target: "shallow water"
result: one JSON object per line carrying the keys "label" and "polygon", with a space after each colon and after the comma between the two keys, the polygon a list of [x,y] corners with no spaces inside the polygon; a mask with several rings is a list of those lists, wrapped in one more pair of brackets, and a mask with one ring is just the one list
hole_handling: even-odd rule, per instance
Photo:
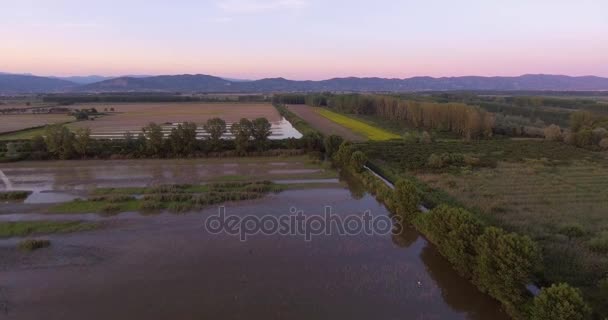
{"label": "shallow water", "polygon": [[[52,246],[27,255],[14,250],[14,241],[0,240],[0,267],[6,319],[243,319],[346,319],[506,319],[497,302],[480,293],[469,283],[457,275],[431,245],[412,229],[397,235],[316,236],[308,243],[301,236],[253,235],[244,242],[237,237],[224,234],[210,234],[203,229],[204,218],[215,213],[215,208],[203,212],[180,215],[163,214],[149,217],[115,218],[116,225],[108,229],[76,234],[50,236]],[[323,206],[332,206],[334,213],[341,215],[360,214],[369,209],[374,216],[384,216],[388,214],[385,208],[369,195],[353,198],[352,191],[341,188],[289,191],[271,195],[264,199],[227,205],[227,213],[241,216],[249,214],[278,216],[289,213],[291,206],[303,210],[305,214],[322,214]]]}

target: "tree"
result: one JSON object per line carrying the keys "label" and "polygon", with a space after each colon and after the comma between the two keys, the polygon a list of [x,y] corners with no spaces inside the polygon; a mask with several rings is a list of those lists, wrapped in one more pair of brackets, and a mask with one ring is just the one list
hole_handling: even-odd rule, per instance
{"label": "tree", "polygon": [[514,233],[508,233],[501,229],[494,227],[487,227],[476,243],[477,260],[476,264],[475,281],[481,289],[505,304],[510,310],[516,310],[518,305],[524,302],[524,297],[526,293],[526,285],[530,283],[532,274],[539,262],[540,257],[538,249],[532,240],[526,236],[521,236]]}
{"label": "tree", "polygon": [[157,124],[152,122],[142,129],[143,134],[146,140],[145,145],[145,150],[148,155],[153,156],[160,157],[163,153],[163,136],[162,127]]}
{"label": "tree", "polygon": [[471,277],[475,269],[475,261],[476,257],[475,244],[478,238],[483,232],[483,225],[469,212],[463,209],[443,205],[433,209],[430,212],[416,216],[414,223],[418,229],[420,229],[430,241],[434,243],[442,254],[449,260],[460,274],[466,277]]}
{"label": "tree", "polygon": [[32,159],[39,160],[46,158],[48,153],[46,144],[44,138],[40,135],[36,135],[31,139],[29,143],[30,145],[31,154],[30,156]]}
{"label": "tree", "polygon": [[47,127],[45,134],[45,143],[50,154],[57,158],[62,159],[70,159],[74,154],[74,135],[67,127],[60,125],[54,125]]}
{"label": "tree", "polygon": [[308,152],[317,151],[322,151],[323,149],[323,138],[319,133],[315,131],[310,131],[312,132],[308,132],[303,135],[302,140],[304,147]]}
{"label": "tree", "polygon": [[325,152],[327,157],[331,159],[336,152],[337,152],[344,140],[341,136],[335,135],[330,135],[326,137],[325,136],[324,142]]}
{"label": "tree", "polygon": [[604,150],[608,150],[608,138],[603,138],[599,143],[600,148],[602,148]]}
{"label": "tree", "polygon": [[177,127],[172,129],[170,135],[169,133],[168,142],[172,152],[176,156],[188,156],[194,154],[196,151],[196,146],[197,142],[196,138],[197,132],[196,133],[197,127],[195,123],[186,122],[182,124],[178,124]]}
{"label": "tree", "polygon": [[249,148],[249,146],[252,135],[253,126],[251,121],[245,118],[243,118],[238,122],[233,123],[230,130],[235,140],[235,145],[237,153],[242,154],[246,154]]}
{"label": "tree", "polygon": [[395,185],[394,195],[394,199],[396,203],[396,207],[399,214],[409,218],[413,217],[418,211],[420,202],[420,196],[418,191],[416,187],[410,180],[400,179]]}
{"label": "tree", "polygon": [[561,141],[562,139],[562,131],[560,127],[554,124],[553,124],[543,129],[545,139],[551,141]]}
{"label": "tree", "polygon": [[363,172],[365,164],[367,163],[367,158],[365,154],[360,151],[356,151],[352,153],[350,161],[350,167],[353,171],[358,172]]}
{"label": "tree", "polygon": [[570,116],[570,127],[573,132],[577,132],[584,127],[593,127],[593,123],[596,117],[591,112],[587,111],[575,111]]}
{"label": "tree", "polygon": [[271,134],[271,125],[269,121],[265,118],[257,118],[252,121],[252,135],[254,139],[256,146],[258,150],[262,150],[266,148],[268,141],[268,139]]}
{"label": "tree", "polygon": [[91,132],[90,128],[77,128],[75,135],[74,144],[74,148],[75,152],[83,158],[86,157],[89,148],[91,143],[91,138],[90,136]]}
{"label": "tree", "polygon": [[531,320],[581,320],[590,319],[591,311],[590,307],[585,303],[579,290],[563,283],[561,284],[554,284],[548,288],[543,288],[540,294],[534,298],[531,316]]}
{"label": "tree", "polygon": [[345,141],[339,146],[338,151],[334,154],[333,159],[333,161],[336,166],[344,168],[345,167],[349,164],[353,151],[351,143],[347,141]]}
{"label": "tree", "polygon": [[226,125],[225,121],[219,118],[213,118],[209,119],[203,127],[208,135],[207,137],[211,145],[211,150],[219,150],[221,146],[221,140],[222,136],[226,133]]}

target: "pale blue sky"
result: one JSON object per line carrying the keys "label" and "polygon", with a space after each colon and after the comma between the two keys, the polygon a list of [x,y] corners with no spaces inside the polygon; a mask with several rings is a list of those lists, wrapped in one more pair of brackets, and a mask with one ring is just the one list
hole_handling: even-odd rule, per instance
{"label": "pale blue sky", "polygon": [[367,1],[325,0],[184,0],[162,1],[125,0],[87,1],[65,0],[0,0],[0,71],[33,73],[46,75],[203,73],[240,78],[255,78],[281,76],[296,79],[318,79],[339,76],[378,76],[387,77],[476,75],[516,75],[527,73],[591,74],[608,76],[608,0],[508,0],[469,0],[457,1],[439,0]]}

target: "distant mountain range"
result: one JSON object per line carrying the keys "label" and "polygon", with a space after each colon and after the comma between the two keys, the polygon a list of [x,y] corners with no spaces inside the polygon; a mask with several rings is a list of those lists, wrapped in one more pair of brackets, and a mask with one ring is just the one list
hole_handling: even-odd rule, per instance
{"label": "distant mountain range", "polygon": [[514,77],[488,77],[474,76],[434,78],[430,77],[417,77],[402,79],[370,78],[336,78],[319,81],[298,81],[281,78],[271,78],[252,81],[222,78],[208,75],[199,75],[129,76],[114,78],[98,76],[60,78],[56,77],[42,77],[26,74],[14,74],[0,73],[0,94],[49,93],[69,92],[86,93],[113,92],[198,92],[202,93],[285,92],[318,92],[322,91],[343,92],[397,92],[475,90],[502,91],[524,90],[529,91],[591,91],[608,90],[608,78],[591,76],[575,77],[559,75],[525,75]]}

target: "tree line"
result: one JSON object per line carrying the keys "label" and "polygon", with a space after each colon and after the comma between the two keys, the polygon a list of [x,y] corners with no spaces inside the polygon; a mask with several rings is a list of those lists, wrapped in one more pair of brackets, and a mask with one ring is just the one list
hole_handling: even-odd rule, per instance
{"label": "tree line", "polygon": [[[26,158],[39,160],[48,159],[66,159],[105,158],[118,155],[130,158],[155,158],[178,157],[191,157],[228,152],[232,155],[238,156],[265,152],[272,149],[307,149],[308,141],[295,139],[273,140],[268,139],[272,133],[270,122],[265,118],[259,118],[252,120],[244,118],[228,127],[225,121],[219,118],[209,119],[202,127],[207,132],[203,140],[197,139],[197,124],[189,122],[179,124],[166,135],[162,126],[153,122],[145,126],[137,135],[127,132],[122,139],[110,140],[102,140],[92,139],[90,128],[79,128],[73,131],[63,125],[56,125],[48,126],[43,135],[39,135],[26,142],[10,142],[5,145],[6,151],[4,156],[17,158],[21,155],[26,155]],[[229,133],[235,138],[225,140],[224,136]]]}
{"label": "tree line", "polygon": [[327,107],[343,113],[366,115],[373,115],[392,120],[402,121],[411,126],[423,129],[452,132],[469,139],[488,137],[492,136],[495,123],[494,115],[478,107],[460,103],[440,103],[428,101],[404,100],[395,96],[379,95],[346,94],[336,95],[330,94],[308,95],[292,95],[275,96],[274,100],[281,103],[306,104],[313,106]]}

